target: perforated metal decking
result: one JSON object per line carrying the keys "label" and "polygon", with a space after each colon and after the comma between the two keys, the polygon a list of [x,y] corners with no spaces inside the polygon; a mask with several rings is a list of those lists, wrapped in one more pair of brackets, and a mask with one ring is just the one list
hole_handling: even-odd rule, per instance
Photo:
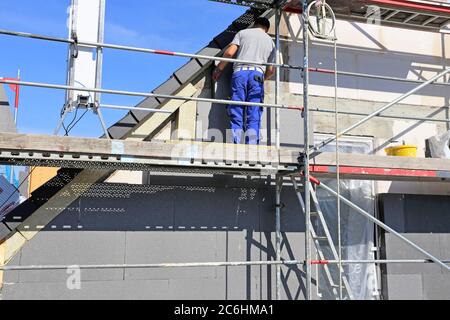
{"label": "perforated metal decking", "polygon": [[[332,7],[337,17],[343,19],[359,21],[368,21],[372,23],[379,23],[385,25],[399,26],[409,28],[435,30],[441,29],[450,23],[450,4],[442,1],[386,0],[357,0],[353,1],[343,0],[327,0],[326,2]],[[301,0],[255,0],[251,1],[231,0],[210,0],[213,1],[241,5],[250,6],[254,8],[265,9],[273,8],[279,5],[287,12],[301,13]]]}

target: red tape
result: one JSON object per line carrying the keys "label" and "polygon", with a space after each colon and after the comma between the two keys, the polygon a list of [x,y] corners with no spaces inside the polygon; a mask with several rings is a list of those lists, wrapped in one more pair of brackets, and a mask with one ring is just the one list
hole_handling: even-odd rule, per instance
{"label": "red tape", "polygon": [[304,107],[302,106],[288,106],[288,109],[295,110],[304,111]]}
{"label": "red tape", "polygon": [[308,70],[312,72],[325,73],[330,74],[334,74],[334,71],[332,70],[317,68],[309,68]]}
{"label": "red tape", "polygon": [[169,55],[173,56],[174,54],[174,52],[162,50],[155,50],[154,53],[157,54],[165,55]]}
{"label": "red tape", "polygon": [[327,260],[311,260],[311,265],[328,265],[329,263],[329,261]]}

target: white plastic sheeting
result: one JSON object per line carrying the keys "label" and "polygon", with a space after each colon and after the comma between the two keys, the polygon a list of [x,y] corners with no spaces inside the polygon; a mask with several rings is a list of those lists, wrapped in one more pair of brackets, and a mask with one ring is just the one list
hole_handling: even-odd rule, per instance
{"label": "white plastic sheeting", "polygon": [[433,158],[439,158],[450,159],[450,131],[447,132],[441,135],[433,137],[429,139],[428,139],[431,156]]}
{"label": "white plastic sheeting", "polygon": [[[341,232],[342,260],[375,260],[373,249],[374,245],[374,224],[346,205],[341,200]],[[354,299],[363,300],[376,299],[378,288],[376,276],[376,268],[374,264],[352,264],[343,266],[344,274],[348,279],[351,291]],[[340,186],[341,194],[368,212],[374,212],[375,205],[374,186],[372,181],[349,180],[340,180]],[[337,250],[338,242],[337,198],[322,189],[318,189],[317,193],[320,205]],[[347,153],[369,153],[372,149],[372,142],[368,139],[356,139],[340,141],[340,152]],[[336,295],[327,280],[323,271],[324,266],[318,266],[318,293],[324,299],[336,299]],[[328,265],[335,284],[339,284],[339,274],[337,265]],[[324,183],[336,190],[337,183],[336,179],[323,179]],[[331,250],[325,246],[324,251],[327,259],[333,259]],[[324,151],[335,152],[335,145],[328,145]],[[343,290],[344,298],[349,298],[345,290]]]}

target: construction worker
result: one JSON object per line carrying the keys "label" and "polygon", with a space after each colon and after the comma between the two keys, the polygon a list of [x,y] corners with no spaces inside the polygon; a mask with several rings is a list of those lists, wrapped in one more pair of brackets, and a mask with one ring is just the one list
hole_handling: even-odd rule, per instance
{"label": "construction worker", "polygon": [[[254,61],[260,63],[275,62],[275,58],[276,54],[275,45],[271,37],[267,34],[270,28],[270,23],[268,19],[264,18],[258,18],[255,23],[253,28],[240,31],[222,55],[227,58],[235,58],[239,60]],[[264,103],[264,80],[270,78],[274,73],[274,67],[241,63],[235,63],[233,69],[233,74],[231,82],[231,100],[237,101]],[[250,106],[228,105],[227,110],[230,119],[233,141],[236,145],[242,142],[242,134],[245,133],[245,144],[259,144],[260,138],[260,130],[263,108],[258,106],[254,107]],[[228,63],[223,61],[218,64],[213,73],[213,80],[217,82]]]}

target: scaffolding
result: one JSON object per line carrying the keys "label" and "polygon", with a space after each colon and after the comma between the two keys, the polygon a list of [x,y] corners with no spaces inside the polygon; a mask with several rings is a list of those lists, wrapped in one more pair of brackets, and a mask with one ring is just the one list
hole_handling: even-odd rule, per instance
{"label": "scaffolding", "polygon": [[[247,166],[237,165],[213,165],[206,163],[185,163],[193,159],[183,159],[183,167],[202,172],[215,169],[234,174],[248,175],[250,174],[265,175],[274,179],[276,192],[275,217],[276,256],[274,261],[253,261],[186,263],[80,265],[79,269],[154,268],[212,267],[264,265],[273,265],[276,269],[276,299],[281,299],[281,267],[288,265],[303,265],[306,271],[306,300],[312,299],[312,266],[323,266],[337,299],[345,299],[344,289],[348,298],[353,298],[341,266],[350,264],[433,263],[440,265],[443,269],[450,271],[449,261],[439,259],[388,226],[363,209],[341,195],[338,187],[337,191],[329,187],[312,175],[315,171],[312,160],[321,156],[323,147],[336,142],[336,178],[340,179],[345,172],[340,172],[339,139],[344,135],[375,117],[389,117],[381,113],[427,86],[449,86],[449,83],[436,81],[450,73],[450,68],[446,68],[440,73],[425,81],[351,72],[338,71],[335,58],[335,70],[311,68],[309,64],[309,37],[321,36],[310,31],[310,10],[313,4],[323,14],[322,19],[326,19],[326,10],[331,10],[331,6],[324,1],[258,0],[250,1],[228,0],[211,0],[225,3],[248,6],[253,8],[270,10],[275,16],[275,43],[277,54],[276,63],[264,63],[219,57],[161,50],[82,41],[4,30],[0,30],[0,34],[77,45],[83,45],[98,48],[216,61],[237,62],[249,64],[271,66],[275,68],[275,103],[248,103],[225,100],[162,94],[102,89],[101,87],[89,88],[16,80],[0,79],[0,83],[14,85],[70,91],[83,91],[98,94],[105,94],[160,98],[174,100],[201,102],[209,102],[220,105],[260,106],[269,109],[275,109],[275,127],[276,131],[275,148],[276,152],[280,152],[280,110],[297,110],[299,119],[303,122],[304,132],[303,151],[297,155],[297,163],[280,163],[275,161],[275,165],[270,165],[270,159]],[[338,205],[337,216],[340,229],[340,203],[347,205],[376,225],[395,236],[409,246],[424,255],[428,259],[402,260],[342,260],[341,239],[341,230],[338,230],[338,250],[332,241],[315,192],[316,188],[321,188],[336,197]],[[343,112],[310,107],[309,94],[309,76],[311,72],[328,74],[334,76],[336,89],[338,76],[355,77],[418,84],[415,88],[375,111],[369,114]],[[128,159],[121,159],[120,153],[107,155],[106,162],[104,154],[87,154],[80,160],[80,155],[69,151],[65,154],[56,151],[50,156],[48,151],[37,148],[33,150],[27,148],[0,146],[0,161],[7,163],[22,164],[40,164],[53,162],[52,166],[63,166],[75,161],[80,168],[131,168],[124,165],[131,163]],[[282,211],[281,194],[283,186],[293,186],[305,215],[305,260],[284,260],[281,255],[281,221]],[[450,20],[450,8],[441,9],[434,15],[423,13],[424,8],[413,7],[406,9],[391,7],[408,1],[378,1],[367,1],[376,3],[389,2],[382,21],[404,27],[412,27],[443,28]],[[304,65],[299,66],[280,62],[280,22],[283,11],[301,13],[303,36]],[[303,106],[282,104],[280,93],[281,69],[301,70],[303,80]],[[314,145],[310,145],[311,112],[320,112],[333,113],[336,118],[336,134],[332,137]],[[130,165],[134,170],[164,167],[169,172],[176,172],[180,170],[180,161],[162,164],[156,155],[141,155],[141,162]],[[52,270],[65,269],[70,266],[61,265],[11,266],[1,265],[0,271],[17,270]],[[365,117],[348,128],[338,132],[337,118],[339,114],[363,115]],[[136,110],[152,113],[171,113],[164,110],[100,104],[98,108],[106,108],[124,110]],[[320,244],[323,240],[328,242],[333,252],[333,257],[329,259],[322,253]],[[318,235],[311,221],[314,216],[323,224],[325,236]],[[339,271],[339,284],[335,284],[327,268],[335,264]],[[412,120],[450,122],[431,118],[399,117]],[[392,20],[395,15],[409,14],[402,23]],[[334,42],[336,49],[336,37],[332,35],[325,38]],[[362,179],[376,178],[369,173]],[[411,179],[418,179],[417,175],[406,175]],[[439,180],[448,181],[449,176]],[[313,258],[315,253],[319,260]]]}

